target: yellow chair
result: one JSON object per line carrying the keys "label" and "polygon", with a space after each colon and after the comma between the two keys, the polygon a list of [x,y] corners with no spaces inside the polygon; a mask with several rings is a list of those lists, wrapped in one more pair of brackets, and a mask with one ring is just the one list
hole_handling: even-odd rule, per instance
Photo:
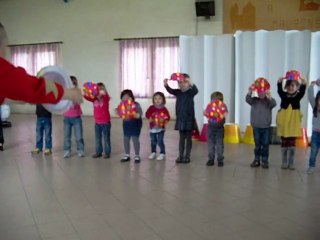
{"label": "yellow chair", "polygon": [[243,143],[248,144],[253,144],[253,145],[255,144],[254,139],[253,133],[253,129],[251,125],[247,125],[243,140]]}
{"label": "yellow chair", "polygon": [[235,124],[227,123],[229,124],[225,124],[224,129],[224,142],[227,143],[240,143],[241,140],[240,129],[239,125]]}

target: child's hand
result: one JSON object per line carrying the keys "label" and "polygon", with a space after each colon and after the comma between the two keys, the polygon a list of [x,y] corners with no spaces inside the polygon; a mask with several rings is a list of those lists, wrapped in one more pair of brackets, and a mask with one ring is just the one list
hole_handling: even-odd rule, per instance
{"label": "child's hand", "polygon": [[80,89],[78,88],[65,88],[64,91],[63,99],[67,99],[70,100],[75,103],[79,104],[83,102],[82,93]]}
{"label": "child's hand", "polygon": [[300,79],[302,84],[305,85],[306,84],[306,80],[300,76],[300,78],[298,79]]}
{"label": "child's hand", "polygon": [[271,95],[271,91],[269,90],[266,91],[266,96],[268,99],[272,99]]}
{"label": "child's hand", "polygon": [[286,79],[285,77],[280,77],[278,80],[279,83]]}
{"label": "child's hand", "polygon": [[164,85],[167,86],[168,84],[168,79],[167,78],[163,80]]}
{"label": "child's hand", "polygon": [[251,95],[252,94],[252,90],[251,85],[248,89],[248,94]]}

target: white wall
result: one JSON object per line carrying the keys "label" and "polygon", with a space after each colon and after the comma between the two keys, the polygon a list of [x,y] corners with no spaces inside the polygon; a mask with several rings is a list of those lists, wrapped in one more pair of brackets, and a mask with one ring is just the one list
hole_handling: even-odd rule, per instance
{"label": "white wall", "polygon": [[[42,42],[63,41],[61,48],[61,62],[68,72],[77,76],[81,84],[87,81],[104,82],[112,98],[110,109],[114,108],[118,104],[120,91],[118,75],[119,69],[119,53],[118,42],[112,39],[117,38],[146,37],[166,36],[195,35],[197,30],[198,35],[222,34],[222,10],[223,0],[215,0],[216,16],[210,20],[199,20],[198,25],[196,23],[194,0],[69,0],[69,3],[65,3],[61,0],[7,0],[0,2],[0,20],[5,26],[9,36],[9,44],[22,44]],[[17,112],[29,112],[34,110],[27,105],[12,108]],[[84,114],[92,115],[92,106],[86,101],[83,105]],[[152,99],[138,100],[146,110]],[[174,101],[170,100],[168,105],[173,117]]]}

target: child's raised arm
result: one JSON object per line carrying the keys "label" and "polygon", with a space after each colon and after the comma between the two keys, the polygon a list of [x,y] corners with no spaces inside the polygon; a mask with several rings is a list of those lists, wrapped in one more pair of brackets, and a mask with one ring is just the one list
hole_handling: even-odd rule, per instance
{"label": "child's raised arm", "polygon": [[168,79],[164,79],[163,83],[164,81],[164,87],[166,88],[167,92],[171,94],[176,96],[180,90],[178,89],[172,89],[168,84]]}
{"label": "child's raised arm", "polygon": [[315,106],[315,102],[314,91],[314,87],[317,83],[316,81],[312,81],[311,84],[308,89],[308,99],[311,106],[313,109]]}

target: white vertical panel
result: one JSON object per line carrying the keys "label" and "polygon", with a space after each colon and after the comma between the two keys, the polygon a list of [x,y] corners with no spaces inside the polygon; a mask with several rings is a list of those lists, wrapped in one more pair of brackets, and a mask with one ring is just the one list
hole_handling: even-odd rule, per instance
{"label": "white vertical panel", "polygon": [[248,91],[248,88],[254,80],[255,76],[255,32],[244,32],[236,31],[236,39],[235,46],[236,44],[235,52],[235,56],[236,61],[235,70],[236,74],[235,75],[235,123],[239,124],[242,131],[244,131],[246,124],[250,123],[250,109],[249,105],[245,103],[245,97]]}
{"label": "white vertical panel", "polygon": [[[273,124],[275,124],[276,111],[279,109],[280,101],[277,92],[277,80],[280,76],[284,76],[287,70],[295,69],[300,71],[302,76],[306,78],[308,74],[309,70],[310,44],[310,31],[266,31],[263,30],[255,32],[236,32],[236,106],[235,115],[236,123],[239,123],[241,130],[244,132],[246,124],[250,122],[250,108],[248,104],[245,104],[245,96],[251,83],[258,77],[264,77],[268,79],[271,85],[271,91],[273,96],[277,102],[277,106],[273,111]],[[305,128],[307,120],[307,98],[305,97],[301,102],[301,110],[304,116],[302,123]]]}
{"label": "white vertical panel", "polygon": [[229,113],[227,119],[230,122],[234,122],[234,37],[231,35],[222,35],[220,36],[205,36],[205,55],[204,67],[205,77],[204,79],[206,84],[204,90],[205,91],[204,100],[205,106],[210,100],[210,96],[213,91],[219,91],[223,93],[224,97],[224,101],[228,107]]}
{"label": "white vertical panel", "polygon": [[210,96],[213,91],[221,91],[224,95],[224,99],[229,109],[230,114],[228,118],[229,121],[233,121],[234,115],[234,45],[233,35],[222,35],[218,36],[180,36],[180,55],[181,71],[184,72],[189,73],[194,82],[199,87],[199,92],[195,99],[195,113],[199,128],[200,131],[205,120],[203,116],[203,111],[207,104],[210,100]]}
{"label": "white vertical panel", "polygon": [[[320,32],[313,32],[311,35],[311,47],[310,54],[310,70],[309,74],[310,82],[315,80],[320,79]],[[308,136],[311,137],[312,129],[312,109],[310,105],[311,104],[308,104],[309,108],[308,119]],[[315,93],[320,90],[319,86],[318,88],[315,88]]]}
{"label": "white vertical panel", "polygon": [[204,59],[203,55],[204,51],[204,43],[203,36],[180,36],[180,66],[181,72],[189,74],[193,82],[198,86],[199,92],[194,99],[195,103],[195,116],[197,120],[199,131],[201,131],[203,120],[202,107],[204,103],[204,80],[203,82],[204,76]]}

